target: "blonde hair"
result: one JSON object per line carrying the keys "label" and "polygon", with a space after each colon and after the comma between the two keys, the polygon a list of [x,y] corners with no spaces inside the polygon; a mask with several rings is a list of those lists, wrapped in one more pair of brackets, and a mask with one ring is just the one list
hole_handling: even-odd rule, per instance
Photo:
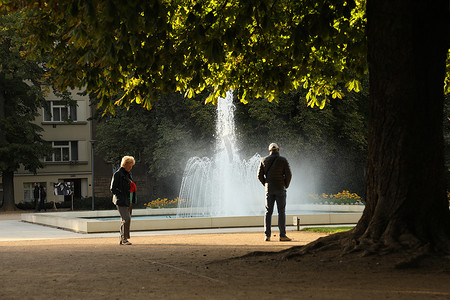
{"label": "blonde hair", "polygon": [[135,161],[134,157],[130,156],[124,156],[122,159],[121,163],[121,167],[125,167],[127,165],[131,164],[133,166],[135,165]]}

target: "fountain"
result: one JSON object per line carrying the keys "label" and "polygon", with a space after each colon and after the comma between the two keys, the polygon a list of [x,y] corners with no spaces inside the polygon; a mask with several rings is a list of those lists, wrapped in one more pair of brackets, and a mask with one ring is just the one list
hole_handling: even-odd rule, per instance
{"label": "fountain", "polygon": [[261,157],[259,153],[247,160],[241,159],[238,152],[237,140],[235,131],[233,95],[230,90],[224,98],[219,98],[217,103],[216,142],[215,154],[212,158],[204,157],[193,157],[188,160],[183,176],[179,197],[178,216],[183,217],[206,216],[239,216],[262,215],[264,210],[264,189],[257,179],[257,171]]}
{"label": "fountain", "polygon": [[[234,120],[234,109],[232,92],[228,92],[225,99],[219,98],[217,106],[218,115],[216,129],[217,138],[215,155],[211,158],[192,157],[188,160],[184,173],[180,192],[178,208],[146,209],[134,209],[131,227],[131,231],[146,231],[178,229],[194,229],[248,227],[262,227],[264,210],[264,189],[257,179],[257,170],[261,157],[257,153],[248,160],[244,160],[239,157]],[[119,214],[117,210],[91,211],[39,213],[28,213],[22,214],[22,221],[38,224],[42,224],[82,233],[117,232],[120,225]],[[300,204],[301,194],[294,190],[294,196],[290,196],[287,206],[287,212],[286,221],[288,226],[296,225],[298,230],[301,225],[352,224],[357,223],[362,214],[363,206],[355,205],[306,205]],[[277,215],[272,217],[272,225],[277,226]],[[294,188],[301,184],[290,184]],[[302,176],[292,176],[297,179]]]}

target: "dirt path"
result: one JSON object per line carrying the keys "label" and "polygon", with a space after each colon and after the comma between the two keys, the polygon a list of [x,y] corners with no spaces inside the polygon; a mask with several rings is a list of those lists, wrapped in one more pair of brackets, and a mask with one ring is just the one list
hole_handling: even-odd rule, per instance
{"label": "dirt path", "polygon": [[209,234],[132,237],[133,246],[119,246],[116,238],[50,240],[7,242],[0,242],[0,299],[450,299],[450,271],[448,261],[441,266],[434,265],[428,268],[397,270],[378,258],[357,259],[353,258],[335,259],[334,254],[304,257],[299,260],[284,261],[275,256],[267,255],[262,256],[254,255],[241,260],[236,258],[254,251],[279,251],[292,246],[303,245],[318,238],[323,234],[293,231],[288,233],[294,241],[286,243],[276,241],[264,242],[262,233]]}

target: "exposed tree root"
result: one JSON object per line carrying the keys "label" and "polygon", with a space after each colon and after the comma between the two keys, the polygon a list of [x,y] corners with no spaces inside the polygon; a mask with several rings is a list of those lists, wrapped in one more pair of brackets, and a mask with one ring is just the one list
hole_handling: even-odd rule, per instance
{"label": "exposed tree root", "polygon": [[7,207],[4,205],[0,207],[0,212],[12,212],[21,211],[21,209],[20,209],[15,206]]}
{"label": "exposed tree root", "polygon": [[411,256],[411,257],[401,261],[396,264],[395,267],[397,269],[405,269],[416,268],[420,267],[420,265],[421,261],[430,256],[423,254],[419,254],[415,256]]}
{"label": "exposed tree root", "polygon": [[315,253],[322,251],[333,250],[338,250],[343,248],[343,242],[347,240],[348,232],[339,233],[330,235],[325,237],[322,237],[298,249],[294,247],[286,250],[285,253],[282,253],[282,258],[288,260],[297,258],[302,256],[306,254]]}
{"label": "exposed tree root", "polygon": [[258,257],[274,255],[279,255],[279,252],[261,251],[254,251],[239,257],[237,258],[243,258]]}
{"label": "exposed tree root", "polygon": [[[271,259],[294,260],[311,255],[316,256],[320,256],[329,257],[331,253],[339,261],[346,258],[351,259],[363,259],[368,256],[379,257],[381,261],[390,257],[393,259],[388,259],[393,268],[400,269],[419,268],[426,265],[426,261],[432,260],[437,261],[441,260],[445,261],[446,265],[450,265],[450,258],[448,251],[436,251],[436,248],[430,246],[430,244],[419,244],[417,238],[410,238],[405,235],[399,240],[390,239],[388,243],[386,239],[379,241],[374,241],[367,238],[356,240],[352,231],[348,231],[327,236],[318,239],[304,246],[297,246],[277,252],[268,252],[260,251],[252,252],[240,257],[230,259],[230,260],[241,259],[245,259],[258,257]],[[445,241],[440,242],[445,243]]]}

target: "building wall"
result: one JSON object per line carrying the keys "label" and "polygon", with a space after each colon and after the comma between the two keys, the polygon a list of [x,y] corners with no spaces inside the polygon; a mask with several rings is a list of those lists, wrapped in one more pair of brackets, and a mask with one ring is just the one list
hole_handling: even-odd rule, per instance
{"label": "building wall", "polygon": [[111,164],[104,162],[103,158],[99,156],[95,156],[94,175],[95,197],[111,197],[112,195],[110,190],[110,186],[111,180],[113,173],[113,168]]}
{"label": "building wall", "polygon": [[[52,143],[56,153],[42,160],[45,168],[38,169],[36,174],[31,173],[21,168],[15,173],[14,182],[15,203],[26,202],[32,201],[33,194],[31,190],[34,182],[37,182],[45,187],[47,191],[47,201],[64,201],[64,196],[53,196],[53,184],[59,182],[64,182],[71,181],[75,182],[75,197],[90,197],[92,194],[91,136],[91,122],[87,120],[90,116],[89,96],[78,95],[82,90],[72,90],[71,95],[72,99],[76,101],[76,106],[67,108],[54,93],[49,93],[46,98],[49,103],[49,108],[42,108],[40,116],[36,118],[35,123],[43,128],[42,138]],[[72,117],[74,120],[68,121],[65,115]],[[49,111],[53,112],[51,116],[47,113]]]}
{"label": "building wall", "polygon": [[[92,184],[94,184],[94,197],[111,197],[110,184],[113,171],[113,166],[104,162],[103,158],[96,155],[94,165],[91,164],[91,152],[92,142],[95,138],[95,122],[87,121],[91,114],[88,96],[79,96],[80,90],[71,91],[72,99],[76,101],[76,120],[71,121],[55,120],[56,114],[52,114],[51,119],[43,107],[39,116],[33,122],[44,129],[41,133],[44,140],[54,143],[63,143],[70,142],[67,148],[71,148],[71,141],[76,143],[77,152],[76,159],[70,156],[69,159],[56,161],[48,159],[42,159],[44,168],[38,169],[36,174],[30,173],[22,167],[15,173],[14,182],[14,189],[15,203],[28,202],[33,202],[33,190],[35,181],[46,188],[47,194],[47,202],[64,202],[64,196],[53,195],[53,183],[73,181],[75,185],[75,197],[92,197]],[[134,179],[138,187],[137,195],[139,202],[149,202],[154,196],[154,185],[147,174],[145,166],[138,164],[132,170]],[[50,110],[54,107],[51,103],[55,104],[60,100],[54,93],[49,93],[46,98],[50,106]],[[94,182],[92,182],[92,167],[94,167]],[[61,112],[64,106],[60,103],[59,107]],[[2,192],[0,176],[0,197]],[[69,150],[71,156],[73,148]],[[91,125],[93,130],[91,135]]]}

